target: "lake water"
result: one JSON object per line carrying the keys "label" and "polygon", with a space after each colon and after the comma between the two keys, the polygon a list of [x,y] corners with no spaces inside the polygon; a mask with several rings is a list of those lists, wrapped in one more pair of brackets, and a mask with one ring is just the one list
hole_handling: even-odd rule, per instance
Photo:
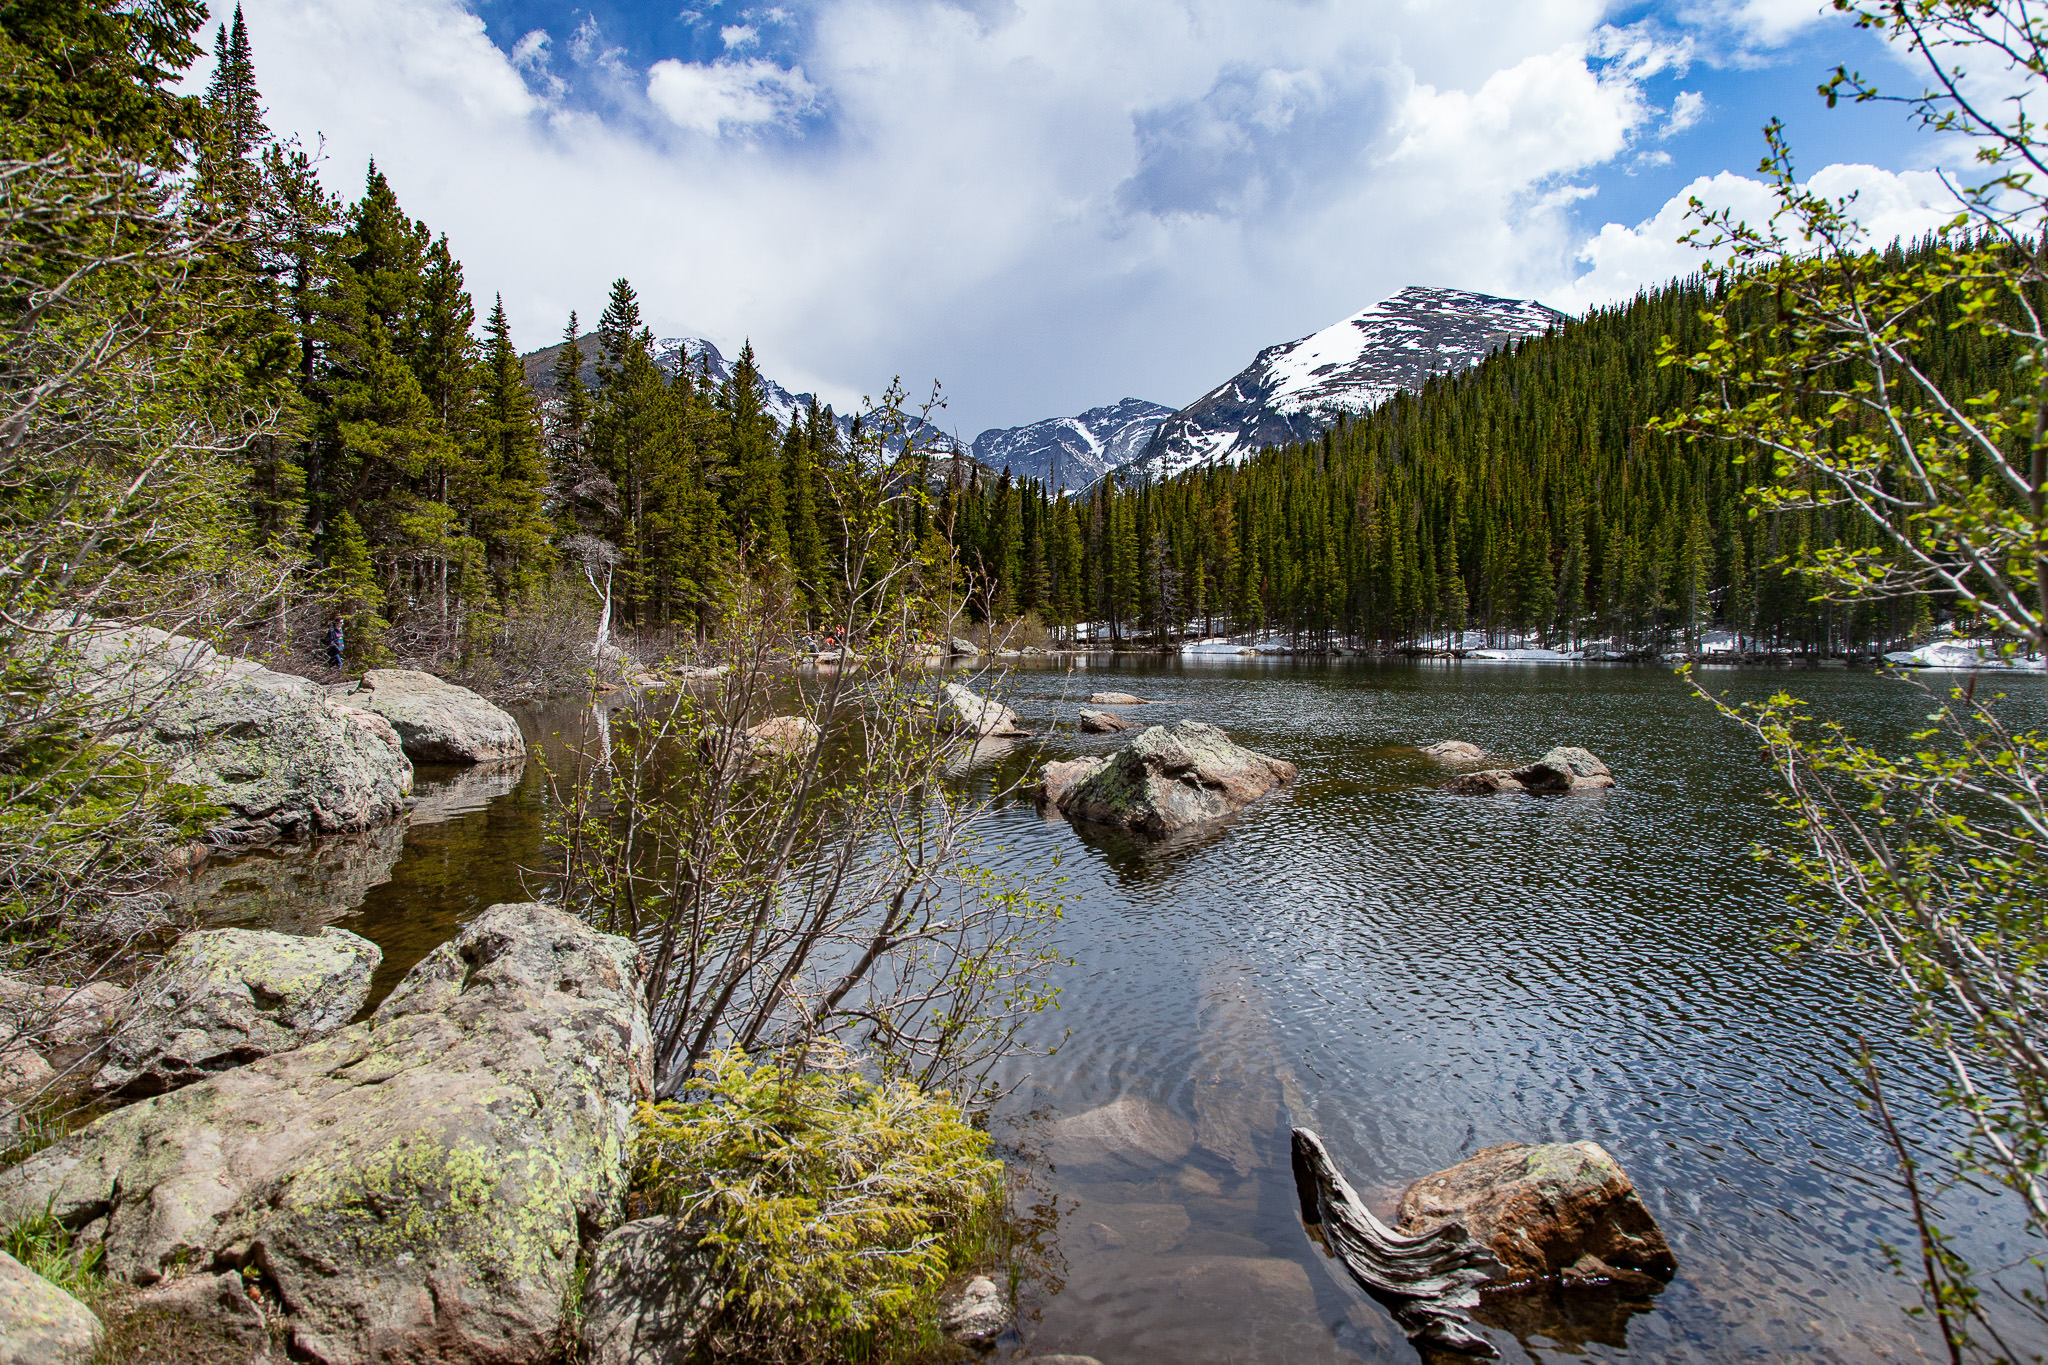
{"label": "lake water", "polygon": [[[1299,782],[1213,829],[1159,846],[1045,820],[1023,801],[1000,810],[989,833],[999,867],[1058,869],[1068,879],[1061,1008],[1034,1020],[998,1123],[1044,1235],[1020,1287],[1021,1331],[998,1354],[1087,1353],[1106,1364],[1415,1361],[1399,1330],[1313,1244],[1299,1220],[1286,1146],[1291,1125],[1314,1127],[1367,1202],[1386,1215],[1405,1184],[1495,1142],[1596,1139],[1618,1158],[1667,1232],[1681,1268],[1653,1300],[1614,1294],[1501,1301],[1489,1332],[1508,1359],[1859,1361],[1932,1358],[1934,1344],[1902,1314],[1913,1287],[1890,1274],[1878,1242],[1908,1243],[1883,1148],[1855,1109],[1850,1073],[1856,1039],[1897,1029],[1880,985],[1862,964],[1827,954],[1785,959],[1772,940],[1788,921],[1783,875],[1755,865],[1748,849],[1775,829],[1759,763],[1744,738],[1660,668],[1231,659],[1124,661],[1017,671],[1003,690],[1041,740],[989,757],[966,782],[1011,781],[1038,761],[1117,747],[1071,730],[1075,703],[1095,689],[1129,690],[1154,701],[1129,713],[1150,723],[1197,717],[1301,768]],[[524,898],[521,869],[539,862],[538,770],[518,778],[422,776],[423,810],[408,831],[332,842],[313,856],[246,859],[208,878],[218,910],[291,924],[340,923],[384,947],[379,994],[463,919],[495,901]],[[1445,774],[1411,747],[1450,736],[1523,761],[1558,743],[1581,744],[1611,762],[1620,786],[1603,796],[1468,798],[1438,791]],[[1846,671],[1715,671],[1706,684],[1745,698],[1786,687],[1871,736],[1902,733],[1927,707],[1905,684]],[[2024,1253],[1996,1206],[1951,1209],[1968,1249],[1987,1258]],[[550,750],[575,740],[588,709],[558,706],[523,718]],[[2018,710],[2040,712],[2039,681],[2007,680]]]}

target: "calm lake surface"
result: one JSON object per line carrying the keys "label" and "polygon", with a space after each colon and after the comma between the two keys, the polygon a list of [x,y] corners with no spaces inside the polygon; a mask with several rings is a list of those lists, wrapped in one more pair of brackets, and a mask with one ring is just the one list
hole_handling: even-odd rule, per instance
{"label": "calm lake surface", "polygon": [[[1291,1125],[1314,1127],[1367,1202],[1386,1215],[1405,1184],[1495,1142],[1595,1139],[1617,1156],[1670,1236],[1681,1272],[1655,1299],[1505,1300],[1488,1318],[1506,1358],[1664,1361],[1933,1359],[1935,1348],[1902,1314],[1913,1290],[1889,1272],[1878,1242],[1908,1243],[1883,1148],[1855,1110],[1850,1068],[1858,1034],[1882,1037],[1891,1016],[1867,967],[1837,956],[1782,957],[1772,939],[1788,922],[1783,875],[1756,866],[1748,849],[1775,830],[1755,752],[1662,668],[1230,659],[1091,662],[1012,673],[1001,690],[1043,739],[988,755],[965,782],[1011,782],[1042,759],[1114,749],[1117,739],[1073,732],[1074,706],[1095,689],[1129,690],[1155,703],[1128,713],[1148,723],[1200,718],[1300,767],[1300,782],[1202,835],[1154,846],[1041,818],[1025,800],[1003,808],[989,832],[994,865],[1066,876],[1061,1009],[1035,1019],[999,1124],[1044,1235],[1019,1290],[1025,1317],[999,1357],[1073,1352],[1116,1365],[1143,1362],[1415,1361],[1415,1350],[1307,1236],[1298,1216],[1286,1145]],[[422,808],[411,827],[215,870],[202,889],[222,915],[352,928],[385,948],[379,995],[468,915],[524,894],[520,869],[540,860],[537,764],[522,776],[421,774]],[[1439,792],[1445,773],[1411,747],[1452,736],[1521,762],[1558,743],[1583,745],[1611,762],[1621,785],[1603,796],[1467,798]],[[1840,671],[1706,671],[1707,686],[1743,698],[1787,688],[1872,738],[1902,734],[1928,707],[1905,683]],[[1950,1209],[1968,1250],[1987,1259],[2025,1254],[2011,1221],[1987,1206]],[[551,753],[587,729],[589,708],[558,706],[522,718]],[[2040,680],[2006,679],[2017,720],[2043,724]]]}

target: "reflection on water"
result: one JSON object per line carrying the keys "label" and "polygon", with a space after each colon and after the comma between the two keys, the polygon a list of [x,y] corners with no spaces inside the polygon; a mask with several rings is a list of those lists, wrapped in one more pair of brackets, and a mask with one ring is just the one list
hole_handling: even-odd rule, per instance
{"label": "reflection on water", "polygon": [[[1921,1359],[1931,1345],[1901,1313],[1911,1287],[1891,1277],[1877,1244],[1910,1240],[1887,1185],[1888,1157],[1855,1112],[1847,1062],[1858,1030],[1883,1032],[1881,987],[1854,961],[1820,956],[1786,962],[1772,949],[1786,888],[1747,854],[1772,828],[1758,763],[1741,738],[1663,670],[1230,659],[1018,672],[1005,698],[1040,738],[982,752],[957,780],[1000,791],[1047,758],[1109,752],[1120,739],[1074,732],[1074,701],[1111,686],[1156,699],[1130,713],[1145,724],[1199,718],[1301,768],[1298,783],[1227,821],[1163,845],[1043,818],[1022,795],[999,812],[988,860],[1013,873],[1061,857],[1068,902],[1062,1008],[1033,1022],[1039,1052],[1009,1068],[1014,1096],[999,1125],[1051,1230],[1020,1290],[1023,1340],[1015,1355],[1087,1353],[1110,1365],[1144,1362],[1414,1362],[1414,1348],[1303,1231],[1288,1162],[1288,1128],[1314,1127],[1373,1211],[1388,1217],[1405,1184],[1497,1141],[1599,1140],[1629,1171],[1675,1247],[1680,1276],[1652,1301],[1612,1290],[1492,1296],[1480,1317],[1509,1360],[1565,1355],[1646,1361]],[[358,910],[340,921],[385,947],[378,994],[478,909],[525,894],[520,871],[541,858],[537,766],[483,809],[411,828],[387,878],[368,854]],[[1446,796],[1446,770],[1411,747],[1445,737],[1468,739],[1510,763],[1576,743],[1611,762],[1621,785],[1600,799]],[[1710,684],[1754,697],[1785,686],[1874,736],[1903,733],[1927,707],[1909,688],[1865,674],[1723,671]],[[1996,1206],[1951,1209],[1965,1251],[2000,1260],[2023,1252]],[[528,735],[552,761],[600,723],[580,704],[527,716]]]}

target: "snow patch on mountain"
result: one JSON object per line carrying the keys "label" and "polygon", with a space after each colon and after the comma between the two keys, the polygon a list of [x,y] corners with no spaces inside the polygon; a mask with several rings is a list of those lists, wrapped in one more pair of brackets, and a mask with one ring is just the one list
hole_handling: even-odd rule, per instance
{"label": "snow patch on mountain", "polygon": [[1243,371],[1160,424],[1143,455],[1120,468],[1122,476],[1157,479],[1215,461],[1239,462],[1263,447],[1314,438],[1341,415],[1367,412],[1400,392],[1418,390],[1431,376],[1464,370],[1504,344],[1540,334],[1566,320],[1564,315],[1539,303],[1449,289],[1412,286],[1308,337],[1266,348]]}

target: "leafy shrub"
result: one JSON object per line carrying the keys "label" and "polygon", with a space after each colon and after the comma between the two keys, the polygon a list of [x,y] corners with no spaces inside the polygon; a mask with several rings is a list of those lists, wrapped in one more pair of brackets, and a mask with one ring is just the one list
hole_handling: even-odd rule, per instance
{"label": "leafy shrub", "polygon": [[749,1358],[796,1360],[892,1354],[891,1343],[913,1344],[932,1338],[939,1290],[951,1272],[968,1267],[990,1244],[1002,1207],[1003,1165],[950,1096],[898,1080],[868,1081],[843,1052],[827,1055],[825,1069],[795,1070],[729,1050],[705,1063],[697,1099],[642,1106],[636,1148],[636,1191],[644,1208],[678,1216],[715,1252],[713,1282],[720,1353]]}

